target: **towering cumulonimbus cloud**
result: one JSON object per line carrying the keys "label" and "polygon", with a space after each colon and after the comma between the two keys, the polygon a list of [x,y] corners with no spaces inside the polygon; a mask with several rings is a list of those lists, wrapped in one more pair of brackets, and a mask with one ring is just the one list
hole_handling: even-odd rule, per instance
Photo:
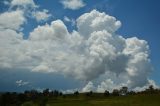
{"label": "towering cumulonimbus cloud", "polygon": [[[77,31],[75,30],[69,33],[66,26],[61,20],[57,20],[53,21],[49,24],[39,26],[32,31],[29,35],[29,39],[23,39],[23,33],[18,33],[9,27],[6,27],[9,29],[4,29],[0,30],[0,68],[27,69],[36,72],[40,72],[49,73],[47,72],[60,73],[66,76],[71,76],[76,79],[89,82],[83,89],[83,91],[93,88],[99,91],[103,91],[107,89],[111,90],[116,87],[124,86],[128,86],[130,88],[140,87],[148,84],[148,76],[152,68],[150,63],[149,54],[149,47],[147,41],[139,39],[135,37],[129,38],[125,38],[117,34],[116,32],[121,26],[121,22],[114,17],[110,16],[103,12],[102,13],[96,10],[92,10],[91,12],[81,15],[77,20]],[[99,85],[94,85],[91,81],[96,80],[94,79],[99,79]]]}

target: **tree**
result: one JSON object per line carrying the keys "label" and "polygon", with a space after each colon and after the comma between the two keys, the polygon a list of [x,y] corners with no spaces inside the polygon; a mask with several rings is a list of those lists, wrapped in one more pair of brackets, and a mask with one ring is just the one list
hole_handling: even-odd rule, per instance
{"label": "tree", "polygon": [[114,89],[112,93],[113,96],[119,96],[119,90],[118,89]]}
{"label": "tree", "polygon": [[90,92],[86,93],[87,96],[91,96],[93,93],[91,90]]}
{"label": "tree", "polygon": [[80,92],[76,91],[75,90],[74,95],[78,96],[80,94],[78,93]]}
{"label": "tree", "polygon": [[152,94],[153,92],[154,94],[156,90],[154,89],[153,85],[150,85],[148,89],[146,89],[146,93],[147,92]]}
{"label": "tree", "polygon": [[56,90],[55,91],[54,89],[53,94],[56,98],[59,94],[60,93]]}
{"label": "tree", "polygon": [[122,87],[120,90],[120,95],[126,95],[128,91],[128,87]]}
{"label": "tree", "polygon": [[109,91],[105,90],[104,94],[105,96],[109,96],[110,95]]}
{"label": "tree", "polygon": [[149,88],[150,91],[153,91],[154,89],[153,85],[150,85]]}
{"label": "tree", "polygon": [[44,90],[43,91],[43,95],[48,96],[49,96],[49,89],[48,88]]}
{"label": "tree", "polygon": [[62,96],[64,94],[61,92],[59,92],[59,96]]}
{"label": "tree", "polygon": [[133,95],[137,93],[133,91],[131,91],[127,93],[130,95]]}

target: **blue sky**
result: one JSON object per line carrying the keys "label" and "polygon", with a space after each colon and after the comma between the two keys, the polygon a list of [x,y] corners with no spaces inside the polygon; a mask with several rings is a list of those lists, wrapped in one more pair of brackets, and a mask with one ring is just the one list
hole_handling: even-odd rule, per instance
{"label": "blue sky", "polygon": [[[159,41],[160,37],[160,13],[158,12],[160,9],[160,5],[159,7],[160,1],[158,0],[80,0],[84,5],[75,9],[65,7],[62,3],[63,0],[34,0],[34,3],[39,6],[36,11],[41,11],[44,9],[48,10],[48,12],[51,16],[47,20],[39,22],[34,18],[27,16],[27,22],[20,26],[24,29],[21,31],[16,29],[17,32],[23,32],[23,39],[28,39],[31,32],[39,25],[43,26],[47,23],[50,25],[51,22],[59,19],[63,21],[67,28],[70,33],[74,30],[78,30],[77,29],[76,25],[72,25],[71,21],[73,18],[73,22],[84,13],[88,13],[95,9],[100,12],[104,12],[109,15],[114,17],[118,20],[121,21],[122,25],[116,32],[118,35],[122,35],[125,38],[137,37],[138,39],[142,39],[147,41],[150,49],[149,50],[150,53],[149,58],[154,69],[147,77],[155,81],[158,86],[160,83],[160,68],[159,64],[160,56],[159,57],[160,51],[159,47],[160,43]],[[15,69],[14,68],[10,69],[2,67],[0,67],[0,91],[22,91],[26,89],[42,89],[46,88],[63,90],[72,89],[83,88],[84,85],[88,83],[88,80],[75,80],[75,79],[69,76],[65,75],[50,73],[33,72],[28,69]],[[18,7],[13,7],[11,8],[10,4],[4,5],[5,0],[1,0],[0,3],[0,13],[2,14],[8,11],[16,11]],[[28,84],[23,84],[18,86],[16,82],[20,80],[28,82]],[[69,18],[70,22],[65,21],[64,18],[65,16]],[[95,79],[89,81],[97,83]],[[12,2],[7,0],[7,4],[8,3]],[[4,57],[3,55],[0,56]]]}

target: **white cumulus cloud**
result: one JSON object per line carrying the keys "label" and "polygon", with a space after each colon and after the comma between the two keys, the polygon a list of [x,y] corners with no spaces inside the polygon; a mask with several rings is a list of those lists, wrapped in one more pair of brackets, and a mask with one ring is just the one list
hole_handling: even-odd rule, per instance
{"label": "white cumulus cloud", "polygon": [[75,10],[79,9],[85,6],[86,4],[82,1],[84,0],[61,0],[60,2],[63,4],[64,8]]}
{"label": "white cumulus cloud", "polygon": [[[8,29],[3,28],[0,32],[0,68],[25,69],[38,72],[51,73],[59,73],[63,75],[71,77],[82,81],[89,82],[81,91],[93,90],[102,91],[106,89],[111,90],[115,87],[123,86],[124,85],[130,88],[142,87],[149,83],[148,78],[149,74],[152,69],[150,62],[149,55],[149,47],[147,41],[138,39],[137,37],[127,38],[122,38],[124,37],[115,33],[121,25],[121,22],[114,17],[110,16],[103,12],[102,13],[96,10],[92,10],[91,12],[82,14],[77,20],[77,30],[74,30],[70,33],[67,28],[63,21],[59,20],[55,20],[48,24],[43,25],[36,28],[30,33],[28,39],[23,39],[23,34],[18,32],[14,31],[12,27],[8,27]],[[96,85],[93,80],[97,80],[95,79],[99,78],[98,84]],[[3,27],[6,25],[1,24],[0,26]],[[11,21],[10,17],[8,21]]]}
{"label": "white cumulus cloud", "polygon": [[33,17],[35,17],[35,19],[39,22],[40,21],[44,21],[48,20],[51,16],[52,15],[47,12],[49,11],[45,9],[42,11],[37,11],[32,13]]}
{"label": "white cumulus cloud", "polygon": [[10,6],[21,6],[25,8],[28,6],[34,8],[38,7],[34,2],[33,0],[12,0],[10,4],[12,5]]}
{"label": "white cumulus cloud", "polygon": [[89,92],[95,90],[95,88],[92,82],[91,81],[89,82],[88,83],[82,90],[82,92]]}
{"label": "white cumulus cloud", "polygon": [[16,30],[20,29],[22,25],[23,25],[26,20],[24,16],[24,12],[19,10],[15,10],[17,11],[5,12],[0,14],[0,29],[11,29]]}
{"label": "white cumulus cloud", "polygon": [[117,20],[115,19],[117,18],[108,15],[103,12],[104,13],[101,13],[95,10],[91,11],[90,13],[86,13],[80,16],[77,20],[77,24],[78,30],[82,35],[83,36],[88,37],[92,32],[97,31],[102,31],[104,30],[110,33],[111,34],[113,33],[120,28],[121,24],[121,22]]}
{"label": "white cumulus cloud", "polygon": [[9,2],[5,3],[5,4],[10,6],[10,10],[15,9],[23,11],[23,13],[26,13],[23,15],[27,16],[24,18],[32,18],[36,19],[37,22],[42,22],[43,20],[43,22],[48,20],[51,16],[51,15],[47,9],[40,10],[39,6],[35,4],[36,3],[32,0],[12,0]]}

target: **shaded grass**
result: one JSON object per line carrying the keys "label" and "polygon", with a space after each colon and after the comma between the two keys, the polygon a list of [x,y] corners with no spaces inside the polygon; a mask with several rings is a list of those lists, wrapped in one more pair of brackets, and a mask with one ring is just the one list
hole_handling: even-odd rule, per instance
{"label": "shaded grass", "polygon": [[[93,94],[92,96],[88,97],[86,95],[82,94],[78,95],[80,96],[68,95],[64,98],[63,97],[59,97],[55,99],[56,98],[48,98],[47,106],[160,106],[160,95],[158,94],[152,94],[136,95],[120,96],[112,96],[106,97],[101,94]],[[36,106],[36,104],[33,105]]]}

